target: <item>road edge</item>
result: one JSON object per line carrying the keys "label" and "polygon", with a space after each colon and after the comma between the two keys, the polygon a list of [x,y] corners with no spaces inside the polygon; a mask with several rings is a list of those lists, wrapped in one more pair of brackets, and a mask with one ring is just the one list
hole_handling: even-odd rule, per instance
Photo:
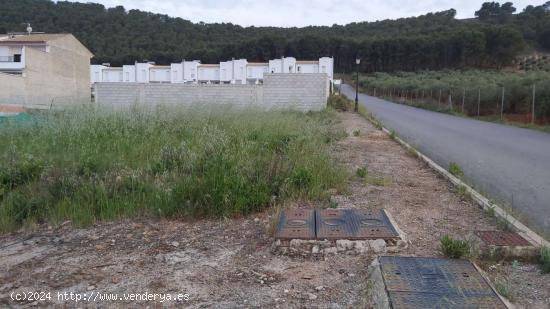
{"label": "road edge", "polygon": [[[508,212],[498,205],[493,203],[486,197],[477,191],[457,177],[448,172],[448,171],[428,157],[391,132],[385,127],[382,125],[382,131],[393,138],[398,143],[405,148],[415,152],[418,158],[425,162],[430,167],[449,181],[456,187],[464,187],[466,191],[475,202],[484,210],[493,210],[496,217],[508,223],[519,233],[529,241],[539,246],[543,246],[550,247],[550,242],[549,242],[508,213]],[[364,117],[370,122],[373,121],[367,117]]]}
{"label": "road edge", "polygon": [[[376,118],[365,106],[360,106],[359,114],[377,128],[381,130],[393,139],[404,148],[415,153],[418,158],[423,161],[432,169],[449,181],[456,187],[463,187],[465,191],[472,199],[481,208],[485,211],[493,211],[496,218],[505,222],[511,226],[519,234],[532,244],[539,247],[550,247],[550,242],[545,239],[529,228],[511,215],[503,208],[492,202],[482,194],[477,191],[460,179],[449,172],[430,158],[413,147],[385,127],[383,123]],[[360,110],[363,109],[364,113]]]}

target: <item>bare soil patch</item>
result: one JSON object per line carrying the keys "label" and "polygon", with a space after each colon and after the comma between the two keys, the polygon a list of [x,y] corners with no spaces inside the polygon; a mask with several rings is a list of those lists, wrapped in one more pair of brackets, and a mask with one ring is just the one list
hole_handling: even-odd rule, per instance
{"label": "bare soil patch", "polygon": [[[0,236],[0,306],[43,307],[65,305],[71,307],[101,306],[115,308],[137,304],[133,302],[74,303],[57,301],[57,292],[102,293],[187,293],[191,298],[186,302],[164,304],[170,306],[229,308],[365,308],[370,306],[367,294],[367,268],[373,256],[334,255],[321,258],[292,257],[272,254],[270,248],[273,241],[268,229],[275,217],[271,211],[246,218],[189,222],[180,220],[141,220],[101,223],[85,229],[73,229],[69,223],[56,228],[41,226],[31,233],[22,232]],[[350,113],[339,113],[340,125],[350,135],[333,146],[333,155],[353,173],[360,167],[367,167],[369,176],[384,180],[373,182],[354,176],[349,183],[349,192],[332,198],[342,208],[387,209],[410,240],[409,248],[399,255],[438,256],[439,236],[446,234],[458,237],[477,229],[497,228],[494,218],[487,216],[471,202],[458,196],[448,183],[361,117]],[[541,276],[536,265],[529,264],[483,263],[484,267],[493,278],[505,278],[514,302],[527,308],[547,308],[550,304],[550,276]],[[52,302],[13,302],[9,298],[12,291],[52,291]],[[297,203],[291,207],[328,207],[328,203]],[[161,303],[136,303],[160,308]]]}

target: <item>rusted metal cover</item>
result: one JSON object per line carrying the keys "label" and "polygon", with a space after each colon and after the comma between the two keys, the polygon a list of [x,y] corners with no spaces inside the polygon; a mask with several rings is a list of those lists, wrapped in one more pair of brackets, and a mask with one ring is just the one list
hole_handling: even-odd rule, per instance
{"label": "rusted metal cover", "polygon": [[284,240],[299,239],[315,239],[315,214],[314,210],[308,209],[294,209],[292,210],[286,210],[281,213],[277,227],[277,230],[275,234],[275,238]]}
{"label": "rusted metal cover", "polygon": [[507,308],[487,282],[470,261],[457,259],[426,258],[414,257],[396,257],[384,256],[379,258],[380,266],[392,308],[396,309],[401,308],[493,308]]}
{"label": "rusted metal cover", "polygon": [[485,244],[495,246],[532,246],[528,241],[518,234],[514,232],[496,231],[475,231],[475,233]]}
{"label": "rusted metal cover", "polygon": [[374,211],[353,209],[326,209],[326,210],[316,210],[316,231],[317,239],[337,240],[338,239],[357,240],[380,239],[395,239],[399,237],[397,232],[383,211],[379,210]]}

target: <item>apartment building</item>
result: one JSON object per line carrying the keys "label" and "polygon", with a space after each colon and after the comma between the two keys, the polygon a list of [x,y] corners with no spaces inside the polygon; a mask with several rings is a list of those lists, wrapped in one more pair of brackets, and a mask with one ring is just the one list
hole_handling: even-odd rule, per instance
{"label": "apartment building", "polygon": [[[46,108],[56,104],[90,103],[90,60],[94,55],[71,34],[56,34],[30,33],[6,34],[0,34],[0,104],[21,105],[38,108]],[[114,81],[113,73],[109,73],[108,77]]]}

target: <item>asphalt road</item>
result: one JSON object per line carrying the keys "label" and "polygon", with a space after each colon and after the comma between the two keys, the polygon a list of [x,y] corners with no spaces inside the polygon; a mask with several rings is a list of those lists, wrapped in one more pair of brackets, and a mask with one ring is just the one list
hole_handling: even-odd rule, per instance
{"label": "asphalt road", "polygon": [[[542,132],[448,115],[394,103],[359,93],[359,102],[377,117],[389,129],[394,129],[400,137],[442,166],[448,168],[450,162],[456,162],[464,171],[466,179],[478,190],[494,201],[511,207],[515,217],[529,226],[542,233],[548,239],[550,235],[550,134]],[[355,90],[348,85],[342,85],[342,93],[351,99],[355,99]]]}

